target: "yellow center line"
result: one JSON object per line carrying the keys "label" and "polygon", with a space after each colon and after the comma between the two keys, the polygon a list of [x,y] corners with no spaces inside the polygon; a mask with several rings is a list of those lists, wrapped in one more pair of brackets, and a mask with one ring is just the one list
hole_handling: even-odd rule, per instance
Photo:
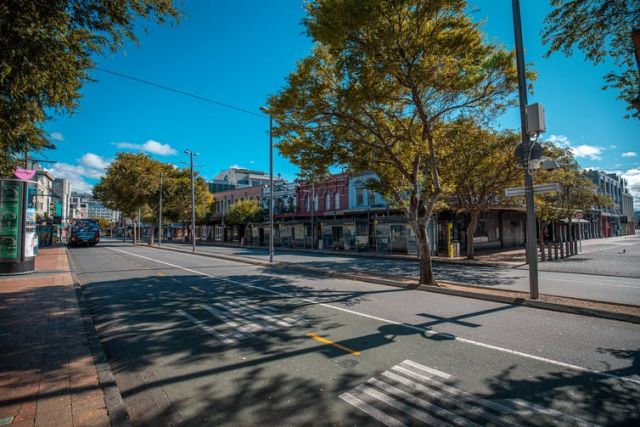
{"label": "yellow center line", "polygon": [[307,336],[316,341],[333,346],[355,356],[359,356],[361,353],[360,351],[356,351],[344,346],[343,346],[328,339],[320,336],[314,333],[309,332],[311,333],[307,333]]}
{"label": "yellow center line", "polygon": [[165,276],[165,274],[161,272],[157,272],[157,275],[160,276]]}

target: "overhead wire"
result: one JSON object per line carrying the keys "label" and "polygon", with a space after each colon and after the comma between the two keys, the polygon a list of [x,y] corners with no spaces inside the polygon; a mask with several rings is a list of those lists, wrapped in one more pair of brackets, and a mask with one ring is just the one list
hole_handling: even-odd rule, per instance
{"label": "overhead wire", "polygon": [[154,87],[175,93],[193,98],[240,112],[263,118],[268,117],[264,114],[255,112],[210,98],[205,96],[198,95],[193,93],[174,88],[147,80],[119,72],[109,70],[99,66],[94,66],[93,68],[99,71],[123,78]]}

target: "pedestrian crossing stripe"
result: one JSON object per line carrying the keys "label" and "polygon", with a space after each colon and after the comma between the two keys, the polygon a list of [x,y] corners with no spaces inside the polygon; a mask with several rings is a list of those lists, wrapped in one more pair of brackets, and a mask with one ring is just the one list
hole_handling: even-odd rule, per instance
{"label": "pedestrian crossing stripe", "polygon": [[399,426],[421,424],[437,426],[453,425],[464,426],[496,425],[508,427],[515,425],[561,425],[586,427],[595,425],[587,421],[550,408],[543,407],[520,399],[511,399],[494,401],[482,398],[450,384],[452,375],[410,360],[406,360],[379,374],[381,378],[375,377],[338,396],[345,402],[387,426]]}
{"label": "pedestrian crossing stripe", "polygon": [[210,305],[204,304],[199,305],[200,309],[204,310],[217,320],[216,326],[208,324],[207,319],[200,319],[182,309],[176,310],[176,312],[190,321],[204,331],[215,337],[219,341],[224,344],[233,344],[254,337],[256,333],[277,331],[283,328],[288,328],[304,323],[305,319],[301,317],[292,318],[281,314],[272,306],[258,306],[245,299],[235,301],[215,302]]}

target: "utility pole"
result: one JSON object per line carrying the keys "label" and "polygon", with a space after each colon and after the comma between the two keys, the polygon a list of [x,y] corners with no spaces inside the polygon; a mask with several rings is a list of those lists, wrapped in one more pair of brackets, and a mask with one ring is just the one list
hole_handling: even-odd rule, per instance
{"label": "utility pole", "polygon": [[269,235],[269,262],[273,264],[274,248],[274,195],[273,172],[273,118],[269,109],[264,106],[260,108],[264,113],[269,114],[269,143],[270,175],[269,182],[270,190],[269,213],[270,218],[269,223],[270,232]]}
{"label": "utility pole", "polygon": [[141,241],[141,209],[139,206],[138,211],[138,215],[137,219],[138,225],[138,231],[137,242],[140,243]]}
{"label": "utility pole", "polygon": [[315,186],[315,182],[312,182],[312,204],[311,202],[312,208],[312,249],[315,249],[315,215],[316,203]]}
{"label": "utility pole", "polygon": [[160,177],[160,184],[159,205],[159,217],[158,221],[159,225],[158,232],[158,246],[162,245],[161,244],[163,227],[162,229],[162,218],[163,196],[163,175],[161,172]]}
{"label": "utility pole", "polygon": [[526,257],[529,268],[530,294],[530,299],[535,299],[539,298],[538,281],[537,250],[536,237],[537,239],[535,212],[533,181],[533,169],[530,169],[530,163],[529,159],[532,146],[530,137],[527,131],[526,111],[527,101],[527,92],[522,32],[520,8],[519,0],[512,0],[512,6],[515,40],[516,56],[518,79],[522,142],[525,154],[524,169],[524,184],[526,199],[526,233],[527,237],[526,248]]}
{"label": "utility pole", "polygon": [[194,179],[193,160],[193,156],[199,154],[194,153],[190,150],[183,151],[190,156],[190,164],[191,186],[191,206],[192,210],[191,227],[192,251],[195,252],[196,250],[195,224],[195,192]]}

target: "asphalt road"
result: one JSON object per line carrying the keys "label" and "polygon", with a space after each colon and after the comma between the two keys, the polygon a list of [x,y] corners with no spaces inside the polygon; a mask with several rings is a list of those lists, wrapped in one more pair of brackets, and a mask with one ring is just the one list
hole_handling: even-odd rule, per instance
{"label": "asphalt road", "polygon": [[[585,254],[560,261],[539,263],[539,288],[541,293],[609,302],[640,305],[640,236],[633,241],[624,241],[595,246]],[[419,278],[419,266],[416,260],[366,257],[343,254],[333,254],[288,251],[276,249],[276,260],[301,264],[333,271],[353,271],[365,273],[378,273],[408,277]],[[446,281],[485,286],[503,289],[528,292],[529,288],[528,268],[505,268],[486,265],[472,265],[456,263],[434,262],[433,266],[436,279]],[[264,260],[268,260],[268,251],[262,248],[242,248],[204,245],[198,247],[197,251],[249,257]],[[174,246],[182,249],[190,248],[190,245],[166,243],[163,246]],[[611,256],[601,257],[604,247],[610,252]],[[626,248],[626,254],[616,254]]]}
{"label": "asphalt road", "polygon": [[635,423],[640,421],[640,325],[552,312],[346,280],[311,277],[234,262],[108,242],[93,248],[71,248],[72,262],[129,413],[135,425],[486,425],[571,425]]}

